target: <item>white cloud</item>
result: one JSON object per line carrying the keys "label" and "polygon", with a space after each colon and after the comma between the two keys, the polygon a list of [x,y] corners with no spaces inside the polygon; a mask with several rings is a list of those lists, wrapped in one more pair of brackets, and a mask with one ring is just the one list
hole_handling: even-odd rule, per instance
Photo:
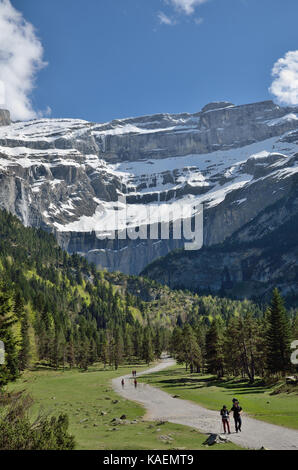
{"label": "white cloud", "polygon": [[[162,12],[158,12],[158,17],[160,24],[170,25],[174,25],[180,22],[177,19],[180,14],[183,14],[188,16],[192,16],[195,12],[197,7],[209,1],[210,0],[164,0],[162,1],[171,7],[174,8],[175,12],[174,16],[170,16]],[[194,23],[198,25],[202,24],[203,18],[199,17],[194,19]]]}
{"label": "white cloud", "polygon": [[0,102],[10,110],[13,119],[18,120],[25,120],[33,118],[39,114],[34,111],[30,98],[30,95],[33,89],[37,72],[46,65],[43,61],[43,48],[41,43],[36,34],[34,27],[24,19],[22,14],[13,7],[9,0],[0,0]]}
{"label": "white cloud", "polygon": [[177,10],[189,15],[193,14],[195,12],[195,8],[200,5],[207,2],[209,0],[166,0],[167,2],[168,3],[173,5]]}
{"label": "white cloud", "polygon": [[272,75],[274,79],[270,88],[270,92],[277,97],[278,101],[281,103],[289,105],[298,105],[298,50],[287,52],[285,56],[277,61],[274,65],[272,71]]}
{"label": "white cloud", "polygon": [[168,16],[164,13],[163,12],[159,12],[158,15],[158,17],[160,24],[171,25],[175,25],[176,23],[176,21]]}

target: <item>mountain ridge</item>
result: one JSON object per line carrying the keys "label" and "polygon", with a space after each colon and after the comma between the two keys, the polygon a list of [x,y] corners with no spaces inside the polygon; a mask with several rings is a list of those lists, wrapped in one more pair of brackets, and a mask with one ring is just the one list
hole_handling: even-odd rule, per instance
{"label": "mountain ridge", "polygon": [[281,107],[270,101],[262,102],[236,106],[228,102],[209,103],[199,113],[163,114],[117,120],[108,123],[98,124],[76,119],[41,119],[24,123],[20,122],[0,127],[0,207],[18,216],[24,225],[42,228],[55,234],[60,246],[70,253],[78,252],[100,267],[129,274],[139,274],[154,260],[184,246],[184,240],[119,240],[117,230],[115,239],[103,238],[116,228],[111,221],[116,210],[120,217],[123,231],[127,223],[119,197],[125,197],[130,213],[130,226],[137,229],[146,223],[146,209],[161,207],[166,221],[176,203],[186,207],[197,202],[204,205],[204,245],[208,247],[222,243],[267,207],[282,198],[294,180],[297,171],[298,133],[298,108]]}

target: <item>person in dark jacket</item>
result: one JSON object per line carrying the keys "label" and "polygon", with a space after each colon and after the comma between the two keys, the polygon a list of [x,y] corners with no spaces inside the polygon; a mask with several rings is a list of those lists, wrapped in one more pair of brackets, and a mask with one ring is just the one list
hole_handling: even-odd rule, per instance
{"label": "person in dark jacket", "polygon": [[224,428],[224,432],[225,434],[227,429],[229,434],[231,433],[230,430],[229,416],[229,412],[226,406],[227,405],[224,405],[220,412],[220,414],[222,418],[223,428]]}
{"label": "person in dark jacket", "polygon": [[235,428],[236,432],[240,431],[241,433],[242,421],[241,415],[242,411],[242,407],[240,406],[238,401],[235,401],[230,411],[234,413],[233,414],[235,424]]}

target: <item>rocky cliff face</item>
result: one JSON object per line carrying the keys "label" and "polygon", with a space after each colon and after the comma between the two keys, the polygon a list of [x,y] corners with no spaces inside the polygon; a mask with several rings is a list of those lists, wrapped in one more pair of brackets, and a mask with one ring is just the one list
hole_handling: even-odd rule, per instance
{"label": "rocky cliff face", "polygon": [[10,125],[11,121],[10,118],[10,114],[8,110],[0,109],[0,126],[5,126]]}
{"label": "rocky cliff face", "polygon": [[283,197],[263,210],[253,219],[221,244],[205,247],[200,251],[190,253],[183,251],[172,253],[165,257],[155,261],[144,270],[144,275],[174,288],[186,288],[197,292],[218,294],[240,298],[253,298],[257,300],[268,301],[271,296],[273,288],[278,287],[290,303],[296,304],[298,299],[298,247],[297,240],[298,218],[298,175],[296,174],[288,183],[288,187]]}
{"label": "rocky cliff face", "polygon": [[[173,115],[164,114],[119,120],[104,124],[97,124],[75,119],[44,119],[21,123],[11,123],[4,111],[0,115],[0,206],[17,215],[25,225],[41,227],[55,233],[60,244],[70,252],[80,252],[99,266],[132,274],[138,274],[155,259],[183,246],[185,240],[165,239],[121,239],[125,228],[136,231],[146,223],[149,207],[153,212],[152,225],[174,220],[178,208],[200,203],[204,205],[204,245],[210,247],[222,243],[246,225],[268,207],[282,200],[287,195],[298,171],[297,161],[298,143],[298,109],[280,107],[269,101],[259,103],[237,106],[227,102],[211,103],[197,113]],[[126,197],[126,206],[118,197]],[[155,217],[159,210],[160,220]]]}

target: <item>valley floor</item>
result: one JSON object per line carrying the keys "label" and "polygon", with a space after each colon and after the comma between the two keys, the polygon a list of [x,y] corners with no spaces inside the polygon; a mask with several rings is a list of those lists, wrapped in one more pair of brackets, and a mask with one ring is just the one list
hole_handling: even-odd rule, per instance
{"label": "valley floor", "polygon": [[[215,391],[199,383],[202,379],[204,383],[204,378],[193,376],[189,385],[190,378],[181,368],[165,371],[164,369],[174,365],[175,361],[166,358],[161,364],[144,372],[144,374],[155,373],[155,375],[145,377],[147,383],[141,383],[135,388],[131,380],[126,376],[126,386],[122,391],[119,379],[113,381],[114,390],[127,399],[133,400],[145,406],[147,410],[146,418],[153,420],[162,420],[178,424],[186,425],[206,433],[221,433],[221,423],[218,411],[211,410],[189,401],[192,400],[218,410],[222,407],[224,400],[228,407],[235,395],[240,399],[243,409],[249,412],[253,407],[258,410],[262,410],[266,401],[269,411],[263,418],[267,418],[285,423],[290,421],[297,428],[297,396],[287,397],[275,396],[269,397],[269,393],[261,389],[247,391],[242,396],[241,391],[244,387],[224,388]],[[253,449],[259,449],[263,447],[273,450],[298,450],[298,430],[291,429],[251,418],[244,413],[243,420],[243,429],[241,433],[232,433],[228,438],[233,442],[242,447]],[[148,383],[160,386],[163,390],[148,385]],[[180,395],[174,399],[173,395]],[[270,399],[273,404],[270,408]],[[163,391],[167,390],[171,395]],[[204,388],[202,393],[200,387]],[[183,400],[179,397],[188,399]]]}
{"label": "valley floor", "polygon": [[[174,423],[149,422],[143,419],[144,407],[120,397],[111,387],[111,380],[115,378],[116,384],[120,384],[119,375],[128,374],[133,368],[139,372],[144,369],[144,365],[124,366],[116,370],[104,370],[101,365],[95,365],[86,372],[82,372],[76,369],[57,370],[57,371],[42,367],[38,370],[26,371],[18,381],[9,385],[9,391],[15,391],[26,390],[34,399],[35,403],[32,409],[32,419],[40,412],[58,416],[61,413],[67,413],[70,421],[70,433],[74,434],[77,445],[75,449],[96,450],[112,450],[191,449],[208,450],[213,448],[201,445],[207,439],[205,435],[189,427]],[[237,450],[238,446],[232,443],[216,447],[216,449]],[[116,424],[112,423],[113,418],[120,418],[125,413],[127,420],[123,420],[123,424]]]}

